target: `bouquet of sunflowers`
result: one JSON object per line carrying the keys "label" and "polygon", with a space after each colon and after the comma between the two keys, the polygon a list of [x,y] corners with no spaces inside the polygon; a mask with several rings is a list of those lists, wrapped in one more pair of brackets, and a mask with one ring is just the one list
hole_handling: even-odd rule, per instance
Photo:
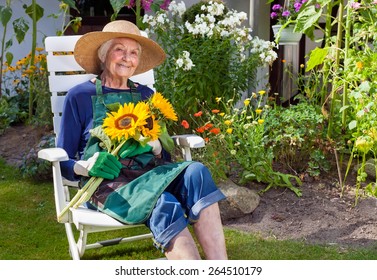
{"label": "bouquet of sunflowers", "polygon": [[[94,128],[90,131],[91,135],[100,139],[100,147],[115,156],[117,156],[122,147],[129,141],[135,141],[142,146],[146,146],[148,142],[159,139],[161,141],[163,148],[169,152],[173,149],[174,144],[166,129],[166,121],[178,121],[177,116],[170,102],[160,93],[156,92],[148,100],[141,101],[136,104],[132,102],[123,104],[111,104],[112,109],[104,120],[102,125]],[[88,181],[77,193],[66,207],[62,211],[58,217],[58,221],[71,207],[75,208],[89,200],[92,195],[104,179],[100,177],[91,177]]]}

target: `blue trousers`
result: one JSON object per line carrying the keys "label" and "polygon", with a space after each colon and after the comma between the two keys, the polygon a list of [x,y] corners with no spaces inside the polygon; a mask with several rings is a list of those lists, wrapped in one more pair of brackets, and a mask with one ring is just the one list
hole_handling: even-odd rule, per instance
{"label": "blue trousers", "polygon": [[214,182],[208,169],[202,164],[198,162],[194,162],[185,169],[167,188],[159,198],[155,207],[151,215],[146,222],[146,226],[150,229],[154,237],[154,245],[163,252],[169,245],[170,241],[190,224],[195,223],[199,218],[201,210],[225,198],[223,194],[217,187]]}

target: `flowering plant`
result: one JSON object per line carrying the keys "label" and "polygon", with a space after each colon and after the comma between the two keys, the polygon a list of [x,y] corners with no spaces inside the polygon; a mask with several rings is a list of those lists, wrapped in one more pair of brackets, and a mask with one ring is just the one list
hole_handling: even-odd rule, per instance
{"label": "flowering plant", "polygon": [[[205,164],[210,167],[212,173],[220,177],[226,177],[230,169],[237,169],[235,173],[239,174],[241,184],[251,181],[255,181],[262,182],[267,184],[265,191],[272,187],[286,187],[293,191],[297,196],[301,196],[301,191],[289,180],[294,179],[298,185],[302,185],[300,179],[293,175],[281,173],[273,170],[273,162],[274,156],[272,147],[266,145],[267,140],[266,133],[266,118],[271,110],[271,107],[265,103],[267,91],[261,90],[257,93],[253,92],[250,98],[246,98],[243,103],[236,106],[234,99],[225,100],[221,97],[216,98],[217,107],[197,112],[192,115],[191,119],[195,124],[195,132],[201,135],[207,142],[204,153],[209,157],[209,162]],[[181,123],[187,130],[191,125],[187,120]],[[221,107],[225,110],[217,109]]]}
{"label": "flowering plant", "polygon": [[[113,107],[112,111],[108,113],[102,124],[90,130],[91,136],[100,139],[100,146],[105,150],[116,157],[121,148],[127,143],[137,141],[142,146],[146,146],[149,141],[160,139],[164,148],[169,151],[171,151],[173,143],[166,130],[166,126],[165,122],[170,120],[177,121],[177,116],[170,102],[160,93],[156,92],[150,98],[145,101],[141,101],[136,104],[130,102],[123,105],[119,104],[112,104],[108,107]],[[85,185],[77,193],[59,215],[58,220],[66,213],[68,209],[72,207],[76,208],[83,203],[89,200],[92,195],[103,180],[101,177],[91,177]],[[133,149],[132,154],[137,155]],[[141,148],[140,153],[144,152]]]}
{"label": "flowering plant", "polygon": [[[293,22],[296,20],[299,13],[302,7],[308,0],[285,0],[283,5],[278,4],[274,4],[272,7],[272,11],[270,15],[271,19],[276,19],[278,24],[282,25]],[[268,3],[274,2],[273,1],[273,0],[269,0]]]}
{"label": "flowering plant", "polygon": [[154,15],[145,15],[143,20],[148,26],[147,31],[156,37],[156,41],[160,44],[167,54],[167,58],[164,63],[156,69],[156,88],[169,94],[168,98],[173,102],[179,115],[184,118],[189,116],[188,105],[192,112],[200,111],[204,101],[209,105],[216,105],[215,96],[222,96],[226,99],[234,98],[239,100],[242,94],[256,81],[256,69],[260,66],[269,66],[276,58],[276,54],[273,50],[275,44],[250,35],[252,29],[245,27],[244,23],[247,19],[246,13],[228,9],[222,1],[216,1],[201,1],[187,9],[184,2],[172,1],[167,10],[160,10]]}

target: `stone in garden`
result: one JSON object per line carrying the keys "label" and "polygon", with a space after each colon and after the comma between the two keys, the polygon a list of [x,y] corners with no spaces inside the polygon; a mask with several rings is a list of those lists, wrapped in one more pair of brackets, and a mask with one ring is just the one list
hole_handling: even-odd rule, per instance
{"label": "stone in garden", "polygon": [[229,179],[224,182],[218,184],[219,189],[222,191],[227,198],[219,202],[219,205],[222,219],[227,220],[242,217],[253,212],[259,204],[260,198],[256,191],[250,189],[245,187],[239,186],[230,180]]}

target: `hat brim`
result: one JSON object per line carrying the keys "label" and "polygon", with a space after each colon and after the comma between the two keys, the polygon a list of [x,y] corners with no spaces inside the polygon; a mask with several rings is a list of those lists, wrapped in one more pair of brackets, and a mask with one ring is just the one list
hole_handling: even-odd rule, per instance
{"label": "hat brim", "polygon": [[134,74],[135,75],[143,73],[161,64],[165,59],[166,55],[162,48],[155,42],[147,37],[121,32],[111,32],[95,31],[83,35],[77,42],[74,49],[74,56],[77,62],[87,73],[100,74],[101,70],[101,62],[98,56],[98,50],[101,45],[107,41],[116,38],[130,38],[135,40],[141,45],[142,51],[138,66]]}

